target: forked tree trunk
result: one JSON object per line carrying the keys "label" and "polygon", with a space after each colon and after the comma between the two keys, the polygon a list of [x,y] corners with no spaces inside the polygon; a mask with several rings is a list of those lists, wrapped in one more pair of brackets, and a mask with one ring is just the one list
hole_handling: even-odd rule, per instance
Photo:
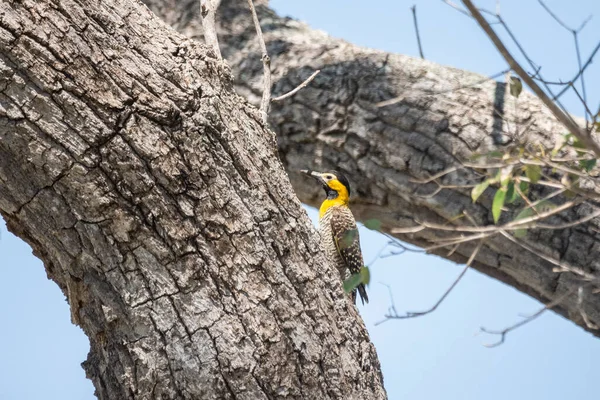
{"label": "forked tree trunk", "polygon": [[[468,190],[451,186],[478,183],[482,177],[465,169],[449,174],[439,181],[448,187],[438,192],[436,183],[421,184],[413,181],[427,178],[471,159],[474,154],[485,154],[491,151],[505,151],[519,142],[539,143],[550,150],[565,130],[534,96],[525,92],[520,96],[515,114],[514,99],[505,91],[505,85],[476,74],[405,56],[361,48],[311,29],[303,23],[278,16],[264,5],[258,8],[272,65],[274,95],[280,95],[297,86],[317,69],[322,71],[311,84],[293,97],[272,106],[270,122],[277,135],[281,158],[302,201],[315,206],[318,198],[313,184],[296,172],[301,168],[326,169],[337,167],[347,173],[354,187],[353,212],[362,221],[374,218],[382,221],[382,230],[389,232],[396,227],[416,226],[419,221],[447,223],[466,212],[480,225],[493,224],[491,213],[492,192],[486,192],[477,204],[473,204]],[[475,268],[547,303],[570,294],[553,309],[598,336],[600,332],[585,324],[578,306],[577,289],[583,282],[571,274],[554,272],[555,265],[499,235],[485,243],[474,264]],[[222,52],[232,66],[237,91],[257,104],[262,90],[262,68],[257,39],[245,0],[221,0],[219,33]],[[523,241],[538,252],[593,274],[600,273],[600,222],[597,218],[582,225],[560,230],[532,230]],[[198,37],[199,27],[193,0],[143,0],[175,28],[188,35]],[[395,235],[403,240],[426,248],[448,233],[426,230],[418,233]],[[575,220],[591,213],[597,202],[589,201],[547,222],[556,224]],[[600,294],[586,293],[581,307],[596,325],[600,325]],[[449,255],[449,249],[438,249],[434,253],[454,261],[465,263],[477,243],[462,244]],[[399,97],[397,104],[377,108],[377,103]],[[503,221],[509,221],[512,212],[505,212]]]}
{"label": "forked tree trunk", "polygon": [[177,34],[136,1],[115,0],[93,1],[30,0],[0,2],[0,211],[10,230],[28,242],[70,302],[73,321],[82,327],[90,340],[91,349],[85,367],[100,399],[242,399],[298,398],[376,399],[385,397],[378,360],[363,323],[318,249],[313,228],[292,189],[276,153],[272,134],[261,124],[258,112],[234,93],[231,75],[204,47]]}

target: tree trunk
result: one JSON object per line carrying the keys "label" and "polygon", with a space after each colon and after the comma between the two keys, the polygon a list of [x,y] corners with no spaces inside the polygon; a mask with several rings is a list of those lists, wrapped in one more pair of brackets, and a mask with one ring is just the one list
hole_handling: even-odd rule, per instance
{"label": "tree trunk", "polygon": [[[565,130],[535,96],[524,92],[519,98],[517,112],[503,84],[472,73],[438,65],[424,60],[357,47],[314,30],[295,20],[279,17],[264,5],[258,8],[272,65],[273,95],[277,96],[293,89],[317,69],[322,71],[309,86],[287,100],[272,105],[269,122],[277,134],[280,156],[302,201],[313,206],[318,203],[318,191],[298,170],[339,168],[348,174],[354,189],[353,211],[359,220],[377,219],[382,221],[382,230],[389,233],[393,228],[417,225],[416,221],[446,223],[467,211],[479,225],[492,224],[490,193],[485,193],[477,204],[472,203],[468,189],[446,188],[435,194],[438,184],[417,184],[414,179],[424,179],[470,159],[473,155],[506,150],[518,142],[540,143],[550,150]],[[578,304],[577,288],[582,282],[571,274],[552,272],[556,266],[499,235],[486,242],[476,259],[473,267],[546,303],[570,293],[554,310],[598,336],[600,331],[591,329],[584,323]],[[232,66],[237,90],[257,105],[261,94],[262,67],[257,40],[245,0],[223,0],[219,11],[221,16],[220,37],[222,52]],[[600,269],[600,220],[596,219],[564,230],[531,230],[524,241],[539,252],[595,275]],[[187,35],[198,37],[199,30],[191,0],[164,2],[157,0],[144,1],[168,22]],[[412,234],[395,234],[403,240],[426,248],[448,233],[427,230]],[[440,182],[447,186],[479,183],[480,176],[466,169],[444,176]],[[597,326],[600,322],[600,295],[589,293],[583,299],[582,308]],[[589,214],[596,202],[589,201],[549,221],[556,223],[571,221]],[[470,255],[476,243],[460,245],[450,256],[447,248],[434,252],[441,256],[463,264]],[[385,107],[376,107],[377,103],[395,98],[400,101]],[[508,221],[512,213],[506,212],[503,221]]]}
{"label": "tree trunk", "polygon": [[49,277],[61,287],[71,306],[73,322],[81,326],[90,340],[91,351],[84,366],[100,399],[248,399],[296,398],[385,399],[378,359],[359,316],[318,249],[315,232],[293,191],[277,155],[272,134],[262,125],[257,111],[234,93],[230,71],[201,45],[170,30],[139,2],[119,0],[91,1],[4,1],[0,5],[0,210],[10,230],[28,242],[44,263]]}

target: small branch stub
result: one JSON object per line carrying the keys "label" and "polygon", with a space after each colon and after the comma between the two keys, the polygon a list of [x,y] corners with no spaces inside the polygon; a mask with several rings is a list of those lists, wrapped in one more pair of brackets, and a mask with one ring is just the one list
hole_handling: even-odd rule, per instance
{"label": "small branch stub", "polygon": [[307,86],[320,72],[320,70],[316,70],[313,74],[294,89],[280,96],[271,99],[272,103],[273,102],[281,101],[288,98],[293,96],[299,91]]}

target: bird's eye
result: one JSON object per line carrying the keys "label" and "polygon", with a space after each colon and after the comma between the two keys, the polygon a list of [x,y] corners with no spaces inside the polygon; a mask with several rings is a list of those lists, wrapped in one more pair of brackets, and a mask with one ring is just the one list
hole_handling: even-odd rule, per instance
{"label": "bird's eye", "polygon": [[325,179],[328,180],[332,180],[333,178],[333,176],[329,174],[327,175],[325,175]]}

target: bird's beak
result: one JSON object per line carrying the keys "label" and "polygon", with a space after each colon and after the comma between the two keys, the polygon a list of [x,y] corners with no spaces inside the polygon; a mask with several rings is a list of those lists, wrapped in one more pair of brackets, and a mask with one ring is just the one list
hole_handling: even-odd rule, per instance
{"label": "bird's beak", "polygon": [[325,184],[325,182],[322,177],[322,174],[319,172],[311,170],[306,169],[302,170],[299,171],[310,176],[318,180],[321,184]]}

